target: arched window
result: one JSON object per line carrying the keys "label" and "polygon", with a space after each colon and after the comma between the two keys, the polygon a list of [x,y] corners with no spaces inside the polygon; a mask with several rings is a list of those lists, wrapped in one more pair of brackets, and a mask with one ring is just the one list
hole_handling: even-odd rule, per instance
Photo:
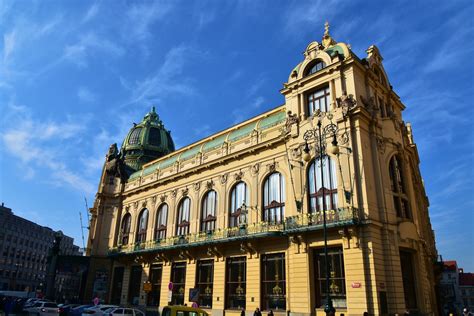
{"label": "arched window", "polygon": [[324,62],[324,61],[317,59],[319,60],[314,61],[307,69],[305,75],[306,76],[308,76],[319,71],[320,70],[326,67],[326,65]]}
{"label": "arched window", "polygon": [[186,197],[180,202],[178,210],[177,223],[176,235],[180,236],[189,234],[190,216],[190,199]]}
{"label": "arched window", "polygon": [[137,144],[139,143],[139,139],[142,128],[138,127],[134,129],[129,138],[128,143],[128,144],[132,145]]}
{"label": "arched window", "polygon": [[148,219],[148,209],[144,208],[141,212],[138,219],[137,231],[136,242],[138,243],[145,242],[146,240],[146,235]]}
{"label": "arched window", "polygon": [[202,203],[201,218],[201,232],[214,231],[215,229],[216,216],[217,200],[217,193],[212,190],[207,192],[203,199]]}
{"label": "arched window", "polygon": [[241,181],[234,186],[231,192],[230,200],[229,221],[229,227],[237,227],[239,224],[239,219],[241,208],[241,206],[249,201],[249,195],[246,183]]}
{"label": "arched window", "polygon": [[275,223],[280,223],[284,220],[285,210],[285,184],[284,177],[280,173],[276,172],[269,176],[266,180],[264,184],[263,203],[263,220],[268,222]]}
{"label": "arched window", "polygon": [[[308,178],[310,206],[310,212],[312,213],[323,210],[333,210],[337,209],[337,181],[335,163],[328,156],[324,156],[322,166],[323,178],[321,178],[321,167],[320,158],[318,158],[312,162],[308,170]],[[325,209],[323,205],[323,197],[325,200]]]}
{"label": "arched window", "polygon": [[165,203],[159,207],[156,218],[155,233],[155,240],[160,240],[166,238],[167,222],[168,209],[168,205]]}
{"label": "arched window", "polygon": [[391,188],[395,209],[398,217],[405,218],[411,218],[409,204],[406,192],[403,170],[400,157],[396,155],[391,158],[390,162],[389,169],[391,184]]}
{"label": "arched window", "polygon": [[131,217],[130,213],[126,213],[128,214],[125,214],[122,220],[120,231],[120,241],[121,245],[127,245],[129,241],[129,236],[131,225]]}

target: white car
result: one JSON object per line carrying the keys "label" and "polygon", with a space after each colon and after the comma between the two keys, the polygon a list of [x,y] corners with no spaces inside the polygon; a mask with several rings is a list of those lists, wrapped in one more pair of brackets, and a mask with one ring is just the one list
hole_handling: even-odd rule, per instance
{"label": "white car", "polygon": [[98,305],[88,308],[84,309],[82,313],[82,316],[92,316],[90,315],[98,316],[102,316],[104,311],[111,308],[116,308],[119,306],[115,305]]}
{"label": "white car", "polygon": [[41,301],[43,302],[37,302],[31,307],[25,309],[24,311],[34,315],[41,316],[59,316],[59,309],[57,304],[53,302],[45,302]]}
{"label": "white car", "polygon": [[145,314],[141,311],[137,309],[132,308],[128,308],[119,307],[115,308],[111,308],[104,311],[103,316],[145,316]]}

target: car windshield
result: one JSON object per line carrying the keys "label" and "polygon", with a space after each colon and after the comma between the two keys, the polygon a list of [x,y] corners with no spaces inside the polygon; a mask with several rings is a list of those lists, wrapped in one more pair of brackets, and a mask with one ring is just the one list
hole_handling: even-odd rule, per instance
{"label": "car windshield", "polygon": [[34,307],[38,307],[42,306],[42,303],[36,303],[32,306]]}
{"label": "car windshield", "polygon": [[57,304],[53,303],[45,303],[44,307],[57,308],[58,307]]}

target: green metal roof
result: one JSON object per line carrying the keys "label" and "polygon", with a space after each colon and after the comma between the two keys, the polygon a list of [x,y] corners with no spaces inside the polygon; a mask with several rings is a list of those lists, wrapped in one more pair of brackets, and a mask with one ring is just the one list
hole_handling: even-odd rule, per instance
{"label": "green metal roof", "polygon": [[182,161],[188,160],[192,158],[201,151],[202,144],[200,144],[198,145],[193,147],[181,153],[179,160]]}
{"label": "green metal roof", "polygon": [[222,134],[224,135],[219,136],[214,139],[207,142],[203,145],[202,152],[207,152],[222,146],[228,134]]}
{"label": "green metal roof", "polygon": [[257,121],[253,122],[250,123],[231,132],[230,133],[228,139],[231,142],[236,141],[249,135],[250,135],[255,128]]}
{"label": "green metal roof", "polygon": [[261,130],[267,129],[280,123],[286,120],[286,114],[283,110],[278,112],[274,113],[265,118],[261,119],[259,123],[258,129]]}
{"label": "green metal roof", "polygon": [[177,161],[178,157],[178,155],[173,155],[175,156],[170,157],[167,159],[163,161],[159,164],[159,168],[161,169],[166,168],[172,165]]}
{"label": "green metal roof", "polygon": [[344,52],[343,48],[338,45],[335,45],[325,50],[327,54],[328,53],[332,58],[334,56],[337,51],[340,55],[344,56]]}

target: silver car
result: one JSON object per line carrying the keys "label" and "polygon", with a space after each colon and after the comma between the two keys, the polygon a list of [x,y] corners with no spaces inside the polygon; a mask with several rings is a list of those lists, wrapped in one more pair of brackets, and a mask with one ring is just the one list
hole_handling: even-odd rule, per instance
{"label": "silver car", "polygon": [[59,316],[59,309],[57,304],[53,302],[37,302],[31,307],[24,309],[24,311],[31,315],[31,314],[39,316]]}
{"label": "silver car", "polygon": [[115,308],[111,308],[104,311],[103,316],[145,316],[145,314],[141,311],[137,309],[132,308],[128,308],[119,307]]}

